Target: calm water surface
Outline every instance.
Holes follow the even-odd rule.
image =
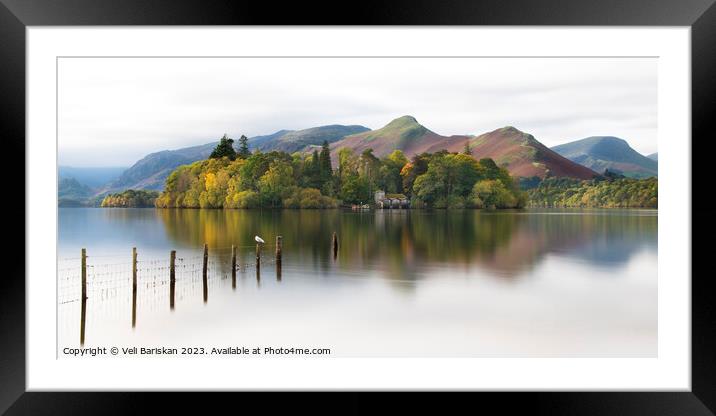
[[[657,356],[657,211],[648,210],[533,210],[508,212],[456,211],[378,211],[364,212],[292,210],[190,210],[59,208],[58,291],[58,348],[80,345],[80,248],[88,249],[88,292],[84,346],[273,347],[331,348],[331,356],[519,356],[523,357],[616,356]],[[169,250],[178,251],[174,307],[170,309]],[[131,247],[138,250],[138,290],[133,309],[131,266]],[[279,279],[274,260],[274,242],[277,235],[283,236],[283,260]],[[265,239],[259,277],[255,265],[255,234]],[[203,243],[209,246],[208,278],[205,288],[201,273]],[[239,268],[234,281],[231,276],[230,245],[237,245]],[[334,230],[339,238],[339,252],[334,259],[331,241]]]

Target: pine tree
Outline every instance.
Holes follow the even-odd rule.
[[[228,137],[225,133],[216,147],[212,152],[210,157],[215,159],[225,157],[227,157],[231,160],[235,160],[237,155],[233,147],[233,139],[228,138]]]
[[[322,147],[319,157],[321,178],[324,182],[329,180],[332,175],[332,170],[330,153],[330,149],[327,141],[324,141]]]
[[[469,141],[466,141],[464,147],[463,153],[467,155],[471,155],[472,153],[472,149],[471,149]]]
[[[244,159],[248,158],[251,154],[248,145],[248,138],[244,135],[242,135],[239,140],[239,150],[237,156],[243,159]]]
[[[315,188],[320,189],[322,185],[321,165],[319,152],[315,148],[311,158],[311,165],[310,178],[311,186]]]

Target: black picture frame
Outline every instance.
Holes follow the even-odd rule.
[[[692,176],[696,190],[705,191],[714,139],[710,124],[716,103],[716,7],[713,0],[607,0],[599,1],[579,0],[439,1],[409,0],[346,2],[259,2],[179,0],[170,1],[112,0],[0,0],[0,132],[7,160],[15,164],[5,177],[13,177],[9,191],[14,202],[5,208],[15,229],[5,237],[14,244],[6,250],[6,270],[0,281],[2,285],[0,311],[0,411],[15,414],[139,413],[156,404],[164,408],[179,407],[183,410],[206,410],[206,404],[215,404],[226,396],[212,397],[207,401],[194,395],[151,396],[139,393],[25,393],[25,263],[17,260],[19,241],[25,242],[24,225],[31,221],[25,214],[25,203],[19,204],[16,175],[25,171],[25,160],[18,155],[25,152],[25,44],[26,26],[106,25],[489,25],[630,26],[687,26],[691,28],[692,90]],[[716,309],[712,300],[715,286],[709,273],[698,273],[694,267],[692,276],[668,276],[675,279],[692,278],[692,387],[690,392],[564,392],[480,393],[477,397],[437,399],[427,394],[405,398],[379,409],[406,412],[413,408],[446,410],[455,404],[467,405],[476,410],[497,406],[501,413],[528,412],[542,414],[608,414],[713,415],[716,410]],[[327,399],[307,395],[279,401],[259,397],[265,411],[278,406],[295,410],[304,406],[337,414],[373,412],[376,406],[357,393],[339,393]],[[692,247],[693,266],[698,265],[710,247],[694,240]],[[710,213],[709,204],[698,205],[691,199],[693,221]],[[714,225],[707,220],[698,223],[698,234],[709,235]],[[16,218],[25,219],[23,226]]]

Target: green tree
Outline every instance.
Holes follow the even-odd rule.
[[[233,139],[228,138],[228,137],[225,133],[216,147],[211,153],[210,158],[215,159],[227,157],[231,160],[235,160],[237,156],[236,152],[233,147]]]
[[[311,155],[304,160],[303,169],[303,176],[301,182],[303,187],[320,189],[322,185],[321,167],[320,158],[318,151],[314,149]]]
[[[262,200],[267,201],[267,205],[271,207],[280,207],[282,200],[290,194],[294,185],[293,171],[291,165],[285,161],[277,160],[270,164],[268,171],[259,179],[259,188]]]
[[[341,198],[345,203],[355,204],[368,203],[371,199],[371,192],[370,185],[366,177],[357,175],[349,175],[344,181],[341,190]]]
[[[332,195],[334,192],[335,186],[332,166],[332,162],[330,154],[330,149],[327,141],[324,141],[322,147],[319,157],[319,164],[321,188],[319,189],[326,195]]]
[[[248,138],[244,135],[242,135],[239,140],[239,150],[237,154],[237,156],[243,159],[247,159],[251,154],[248,144]]]
[[[473,201],[476,207],[493,208],[514,208],[518,206],[518,198],[499,180],[488,179],[477,182],[474,186],[472,191]]]
[[[321,174],[322,180],[326,181],[329,180],[333,173],[332,168],[332,163],[330,153],[330,149],[327,141],[324,141],[322,147],[319,157],[320,170]]]
[[[122,208],[139,207],[151,207],[155,205],[155,200],[159,197],[159,192],[155,191],[139,190],[126,190],[125,192],[110,194],[104,197],[100,205],[102,207],[118,207]]]
[[[403,193],[403,179],[401,175],[401,171],[408,161],[401,150],[396,150],[381,160],[381,165],[379,173],[379,181],[378,186],[388,193]]]
[[[468,196],[474,184],[481,177],[477,162],[472,157],[462,154],[446,154],[433,157],[429,162],[427,172],[416,179],[413,189],[419,198],[428,203],[433,203],[440,200],[447,204],[451,197],[455,197],[464,198]]]

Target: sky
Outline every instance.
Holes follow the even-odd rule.
[[[217,141],[225,132],[231,137],[266,135],[282,129],[295,130],[331,124],[359,124],[375,130],[403,115],[411,115],[429,129],[441,135],[480,134],[510,125],[530,134],[549,147],[590,136],[607,135],[623,138],[637,151],[646,155],[657,151],[657,58],[60,58],[58,76],[58,144],[60,165],[82,167],[130,166],[149,153]]]

